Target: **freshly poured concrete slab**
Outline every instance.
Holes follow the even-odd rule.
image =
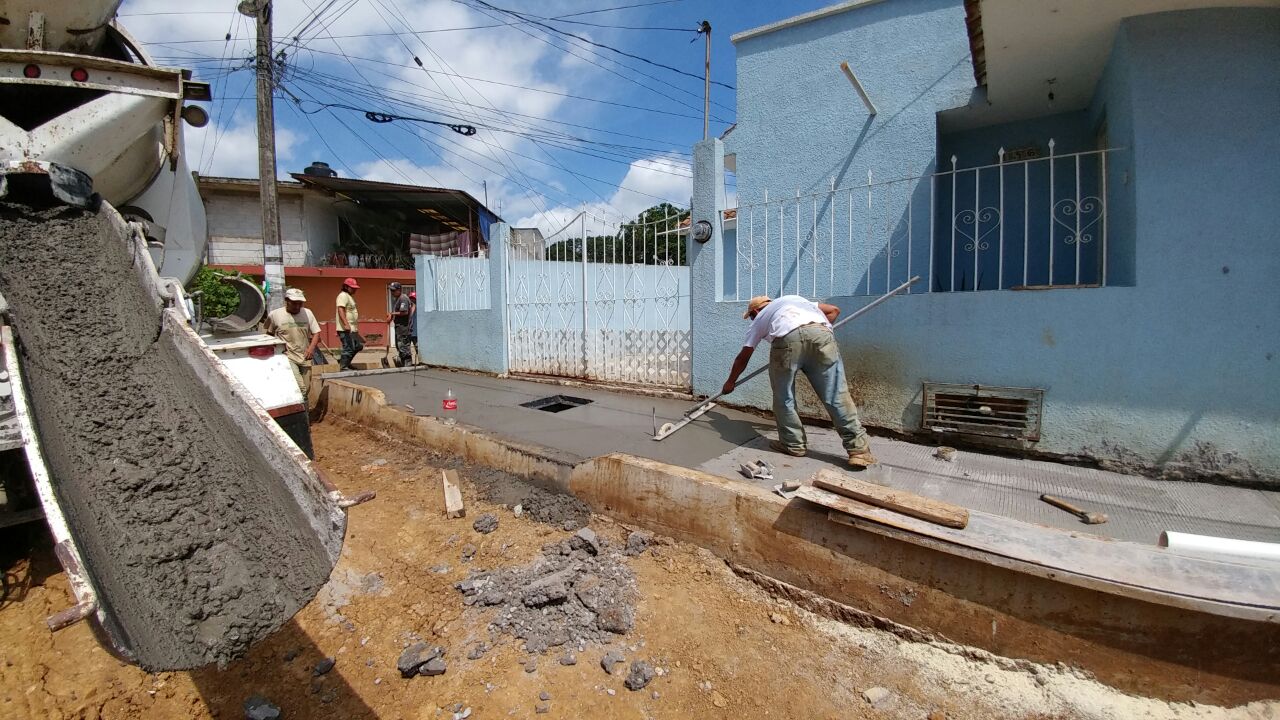
[[[415,414],[439,416],[443,396],[451,388],[459,400],[458,422],[492,431],[507,438],[560,451],[576,462],[616,451],[687,467],[696,467],[759,437],[758,431],[773,427],[768,420],[737,411],[717,408],[661,442],[652,440],[655,409],[658,426],[678,420],[695,402],[511,379],[432,369],[356,375],[348,380],[384,391],[388,404],[413,406]],[[521,404],[556,395],[590,399],[592,403],[553,413],[525,407]]]
[[[444,393],[451,387],[459,398],[459,421],[516,441],[555,450],[572,463],[618,451],[771,488],[784,480],[808,481],[819,468],[849,468],[837,434],[831,429],[808,427],[809,455],[800,459],[770,451],[768,441],[777,435],[771,419],[718,407],[661,442],[652,441],[655,409],[658,425],[678,420],[695,402],[657,398],[585,387],[573,387],[434,369],[360,374],[349,380],[383,390],[390,404],[413,406],[415,415],[438,415]],[[1161,481],[1062,464],[958,451],[950,463],[933,457],[935,447],[873,437],[873,449],[881,464],[857,473],[860,478],[955,503],[971,509],[1065,529],[1155,545],[1161,531],[1167,530],[1280,543],[1280,493],[1187,482]],[[1110,519],[1103,525],[1083,525],[1078,519],[1039,500],[1040,493],[1056,494],[1090,511],[1106,512]],[[522,407],[523,403],[559,394],[592,400],[590,404],[553,413]],[[776,469],[774,481],[751,481],[741,476],[740,466],[762,458]]]
[[[862,471],[847,469],[858,478],[948,501],[971,509],[1065,529],[1150,544],[1157,543],[1161,531],[1168,530],[1268,542],[1280,542],[1280,493],[1199,483],[1156,480],[1064,464],[957,451],[950,462],[933,457],[934,447],[875,437],[871,444],[880,464]],[[775,467],[775,482],[755,481],[767,488],[785,480],[808,481],[820,468],[845,467],[846,454],[833,430],[811,427],[807,429],[810,453],[801,459],[770,451],[767,443],[777,433],[771,428],[761,437],[697,467],[705,472],[744,479],[737,471],[742,464],[761,458]],[[1102,525],[1084,525],[1074,516],[1038,500],[1041,493],[1055,494],[1086,510],[1106,512],[1110,520]]]

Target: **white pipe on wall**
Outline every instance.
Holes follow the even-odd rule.
[[[1280,543],[1272,543],[1225,538],[1172,531],[1163,531],[1160,537],[1159,546],[1173,550],[1269,560],[1280,561]]]

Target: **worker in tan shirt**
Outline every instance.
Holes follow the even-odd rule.
[[[346,278],[343,282],[341,291],[336,298],[336,317],[337,327],[342,349],[339,361],[339,370],[352,370],[351,364],[354,358],[364,347],[364,342],[358,331],[359,315],[354,295],[360,287],[354,278]]]
[[[306,299],[301,289],[291,288],[284,293],[285,305],[269,313],[264,320],[264,331],[285,342],[287,356],[305,403],[309,392],[309,382],[313,356],[320,340],[320,327],[313,313],[304,306]]]

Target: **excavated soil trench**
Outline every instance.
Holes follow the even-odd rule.
[[[38,208],[0,203],[0,291],[10,304],[44,455],[61,504],[101,598],[139,664],[148,669],[178,669],[231,660],[294,614],[324,583],[331,565],[296,503],[227,415],[217,409],[210,393],[162,338],[161,315],[133,267],[126,245],[103,216],[66,207]]]

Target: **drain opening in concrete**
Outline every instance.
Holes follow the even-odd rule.
[[[558,413],[573,408],[590,404],[593,400],[563,395],[555,395],[520,404],[524,407],[554,413]]]

